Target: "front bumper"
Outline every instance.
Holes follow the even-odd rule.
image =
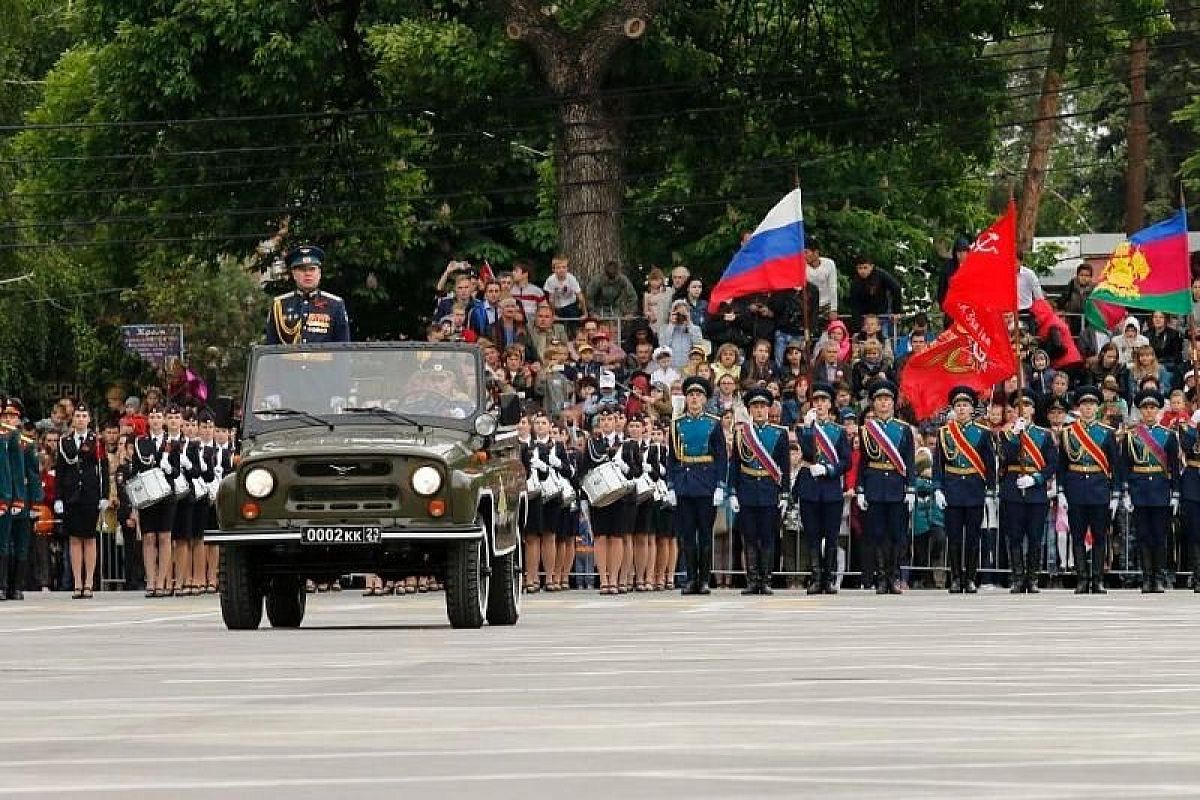
[[[384,529],[381,534],[382,541],[434,541],[473,540],[483,538],[486,532],[484,528],[478,525],[407,526],[403,528]],[[208,544],[271,544],[285,542],[300,542],[301,532],[297,529],[250,529],[243,531],[232,531],[210,530],[204,532],[204,541]]]

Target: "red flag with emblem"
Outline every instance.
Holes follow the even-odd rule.
[[[955,325],[941,334],[927,350],[909,357],[902,370],[900,378],[901,395],[909,401],[919,420],[927,419],[946,406],[948,392],[956,386],[968,386],[980,392],[990,391],[993,386],[1011,376],[1014,370],[1012,350],[1006,337],[986,348],[980,339],[972,336],[961,326]]]
[[[489,282],[497,280],[496,279],[494,272],[488,260],[485,258],[479,272],[480,285],[484,286]]]

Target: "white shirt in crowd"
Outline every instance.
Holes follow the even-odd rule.
[[[807,265],[807,279],[809,284],[818,291],[818,306],[822,308],[827,307],[836,314],[838,307],[838,292],[837,271],[835,262],[827,257],[821,256],[817,267]]]
[[[1030,309],[1034,301],[1038,299],[1044,299],[1045,296],[1036,273],[1032,269],[1021,265],[1018,276],[1018,309],[1022,311]]]
[[[551,274],[546,280],[543,289],[549,297],[551,305],[556,311],[577,302],[583,290],[573,274],[567,273],[561,281],[556,274]]]

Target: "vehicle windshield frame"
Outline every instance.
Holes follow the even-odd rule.
[[[485,395],[480,389],[486,385],[482,354],[479,348],[458,343],[405,342],[352,342],[297,345],[256,345],[251,350],[242,400],[243,406],[242,435],[246,438],[277,431],[317,427],[297,417],[268,419],[257,416],[250,403],[261,361],[265,357],[301,352],[310,353],[376,352],[451,353],[457,356],[470,355],[474,364],[475,394],[471,399],[476,406],[474,412],[460,419],[437,415],[414,413],[404,410],[399,412],[424,426],[473,431],[476,418],[489,412]],[[402,425],[384,415],[354,413],[314,412],[316,415],[328,420],[337,428],[355,426]]]

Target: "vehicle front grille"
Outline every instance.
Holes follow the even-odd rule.
[[[293,486],[289,491],[288,498],[290,508],[299,511],[393,511],[400,509],[400,491],[396,485],[386,484],[342,484],[338,485],[317,484]]]
[[[328,461],[304,461],[296,463],[295,468],[296,476],[310,478],[373,478],[384,477],[391,474],[392,466],[391,461],[381,460],[332,459]]]

